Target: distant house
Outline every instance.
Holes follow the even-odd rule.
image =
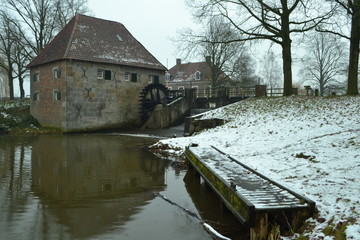
[[[153,83],[164,83],[166,68],[134,38],[124,25],[115,22],[77,14],[41,52],[28,66],[31,73],[31,114],[44,126],[59,128],[66,132],[103,129],[108,128],[119,128],[131,126],[136,126],[140,124],[139,102],[139,95],[146,86]]]
[[[176,59],[176,65],[170,69],[168,71],[165,76],[166,86],[171,90],[180,90],[188,88],[195,88],[200,90],[207,89],[212,87],[212,72],[210,60],[210,57],[206,57],[206,61],[202,62],[188,63],[182,63],[180,59]],[[226,78],[226,75],[223,73],[221,77]]]

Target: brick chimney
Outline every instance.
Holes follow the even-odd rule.
[[[181,65],[181,60],[182,59],[178,58],[176,60],[176,65]]]
[[[211,56],[206,56],[205,59],[208,64],[211,65]]]

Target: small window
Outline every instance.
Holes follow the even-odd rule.
[[[132,73],[131,76],[131,82],[137,82],[138,75],[136,74],[138,73]]]
[[[111,71],[109,70],[105,70],[104,73],[105,80],[111,80]]]
[[[61,99],[61,92],[57,90],[54,90],[54,101],[60,101]]]
[[[124,75],[125,81],[129,81],[130,72],[129,74],[129,72],[125,72],[125,77]]]
[[[36,92],[34,94],[33,92],[32,99],[34,101],[39,101],[39,94],[40,93]]]
[[[100,69],[98,69],[97,72],[97,79],[104,79],[104,71]]]
[[[153,83],[156,84],[160,84],[160,80],[158,75],[154,75],[153,78]]]
[[[152,75],[148,75],[148,83],[153,83],[153,76]]]
[[[170,81],[171,79],[171,74],[167,73],[165,75],[165,79],[166,81]]]
[[[195,74],[195,80],[200,80],[201,76],[201,72],[197,71]]]
[[[53,75],[54,79],[57,79],[61,77],[61,69],[59,68],[55,68],[53,71]]]
[[[180,86],[179,85],[178,90],[184,90],[184,86]]]
[[[33,82],[38,82],[39,80],[39,73],[37,72],[33,74],[32,78]]]

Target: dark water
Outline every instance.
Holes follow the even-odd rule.
[[[199,223],[197,219],[190,216],[178,207],[170,204],[154,194],[158,192],[179,205],[197,214],[224,235],[237,239],[243,239],[239,231],[240,225],[233,217],[222,208],[218,198],[203,184],[199,183],[193,173],[184,166],[175,165],[171,161],[159,159],[147,150],[144,146],[154,143],[155,139],[149,138],[105,134],[101,135],[75,135],[26,137],[0,136],[0,239],[141,239],[212,239]]]

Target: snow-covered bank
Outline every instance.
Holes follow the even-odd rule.
[[[315,201],[320,215],[308,220],[311,227],[304,234],[305,239],[334,239],[335,231],[339,233],[346,227],[345,233],[348,239],[360,239],[360,123],[360,97],[334,97],[330,98],[310,97],[289,97],[287,98],[275,98],[251,99],[230,105],[207,113],[203,118],[220,118],[228,120],[226,124],[213,129],[209,129],[191,137],[162,140],[155,146],[164,150],[170,147],[169,152],[175,154],[180,154],[182,149],[192,143],[197,143],[213,145],[264,174]],[[291,238],[296,239],[300,235],[295,235]]]

